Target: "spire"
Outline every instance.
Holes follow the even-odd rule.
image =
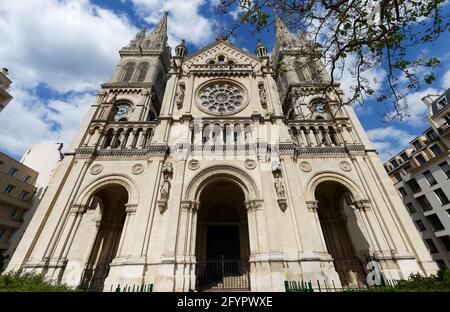
[[[169,12],[165,11],[163,16],[160,21],[151,33],[152,36],[159,38],[163,40],[167,40],[167,29],[168,13]]]

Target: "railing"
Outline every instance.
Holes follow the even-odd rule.
[[[381,285],[370,285],[367,283],[355,285],[354,287],[342,286],[336,286],[337,283],[333,281],[327,283],[326,279],[322,281],[318,280],[312,281],[313,280],[305,281],[304,280],[298,281],[284,281],[285,287],[285,292],[347,292],[364,291],[370,288],[375,288],[386,286],[391,287],[395,287],[401,280],[387,280],[383,281]]]
[[[196,273],[197,279],[196,285],[198,291],[250,291],[249,263],[244,261],[223,257],[212,258],[205,260],[201,260],[197,262],[197,269]]]
[[[120,284],[116,286],[112,285],[111,284],[110,292],[153,292],[153,284],[141,285],[128,285],[126,284],[122,286]]]

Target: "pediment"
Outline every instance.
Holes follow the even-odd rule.
[[[208,65],[213,60],[217,60],[218,55],[225,55],[227,59],[232,61],[238,65],[250,65],[254,67],[261,63],[259,59],[246,51],[233,45],[226,41],[220,40],[213,43],[189,56],[184,60],[184,64],[188,67],[199,65]]]

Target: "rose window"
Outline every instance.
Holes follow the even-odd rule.
[[[243,98],[242,91],[234,85],[226,84],[217,84],[211,85],[204,89],[200,95],[201,106],[209,111],[213,113],[223,114],[227,114],[235,112],[239,110],[242,106]]]

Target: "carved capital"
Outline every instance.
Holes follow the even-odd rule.
[[[129,214],[135,214],[137,209],[137,204],[127,204],[125,205],[126,211],[126,213]]]
[[[70,208],[69,215],[74,216],[82,214],[87,210],[85,206],[83,205],[74,205]]]
[[[358,201],[354,201],[354,207],[359,210],[363,211],[370,210],[371,208],[369,200],[356,200]]]
[[[244,203],[247,211],[255,211],[262,208],[262,203],[258,200],[249,200]]]
[[[318,210],[318,201],[306,201],[306,206],[307,204],[308,211],[315,212]]]

